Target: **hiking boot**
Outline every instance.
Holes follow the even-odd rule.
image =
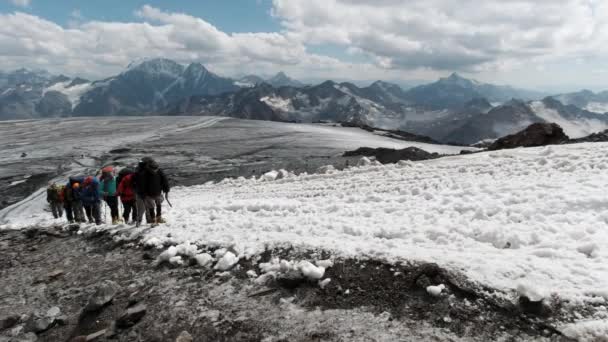
[[[166,223],[166,220],[163,218],[159,216],[159,217],[156,218],[156,222],[154,222],[158,224],[162,224]]]
[[[116,225],[120,223],[120,220],[116,218],[113,218],[112,221],[112,225]]]
[[[136,223],[136,227],[140,227],[141,225],[141,221],[137,221]]]

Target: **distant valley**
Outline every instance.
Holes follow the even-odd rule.
[[[608,92],[596,93],[588,91],[566,94],[550,95],[538,92],[482,83],[462,77],[456,73],[435,82],[405,90],[395,84],[377,81],[365,87],[359,87],[351,83],[327,81],[313,85],[307,85],[281,72],[269,79],[251,75],[236,79],[221,76],[211,72],[198,62],[185,66],[168,59],[151,59],[130,66],[120,74],[101,80],[94,81],[23,69],[0,74],[0,120],[82,116],[179,115],[216,115],[247,119],[296,122],[337,122],[395,130],[401,130],[430,137],[438,141],[461,144],[470,144],[516,132],[534,122],[556,122],[573,138],[608,129]]]

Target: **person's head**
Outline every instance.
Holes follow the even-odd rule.
[[[77,182],[72,185],[72,189],[76,189],[75,190],[80,188],[80,183]]]
[[[90,185],[92,182],[93,184],[93,177],[91,176],[89,176],[85,178],[84,183],[85,186]]]

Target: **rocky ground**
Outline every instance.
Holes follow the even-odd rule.
[[[496,299],[488,291],[432,264],[418,265],[406,263],[393,265],[371,260],[337,260],[325,273],[332,280],[323,287],[302,279],[280,279],[261,284],[251,278],[252,271],[260,273],[259,264],[274,257],[308,260],[332,257],[320,250],[298,255],[289,250],[273,250],[248,261],[243,259],[227,273],[199,266],[192,259],[188,265],[177,267],[157,261],[160,251],[142,248],[133,242],[116,242],[104,233],[92,234],[76,234],[76,227],[54,229],[0,232],[0,277],[2,284],[0,295],[0,341],[302,341],[469,341],[566,340],[552,324],[557,308],[518,305]],[[446,288],[439,297],[429,294],[426,289],[429,285],[444,284]]]

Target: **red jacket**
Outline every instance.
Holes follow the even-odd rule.
[[[129,174],[122,179],[118,187],[117,191],[123,203],[128,202],[134,201],[135,199],[135,194],[133,184],[133,174]]]

